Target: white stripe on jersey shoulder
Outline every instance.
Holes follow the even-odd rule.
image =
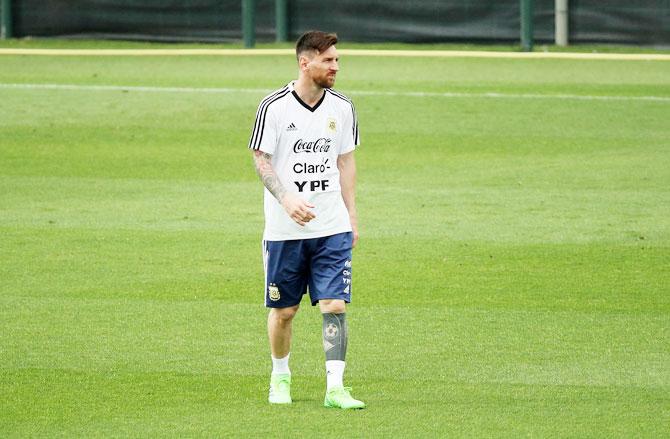
[[[259,150],[263,134],[267,112],[270,105],[288,94],[292,88],[289,84],[264,97],[260,103],[256,114],[256,118],[248,148],[250,149]]]

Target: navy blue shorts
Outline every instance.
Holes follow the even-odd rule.
[[[349,304],[351,297],[351,262],[353,233],[347,232],[338,234],[324,237],[300,240],[272,241],[263,241],[263,251],[265,270],[265,306],[273,308],[282,308],[297,305],[308,290],[313,307],[321,299],[342,299]]]

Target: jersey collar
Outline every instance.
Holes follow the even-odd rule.
[[[311,112],[313,112],[317,110],[324,100],[327,93],[325,89],[323,90],[323,94],[319,101],[312,107],[311,107],[300,98],[296,92],[294,88],[294,82],[289,82],[288,86],[291,93],[297,101],[299,103],[305,108]]]

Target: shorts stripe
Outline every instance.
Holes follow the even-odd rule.
[[[266,299],[267,291],[268,269],[268,264],[269,254],[267,241],[262,240],[262,251],[264,271],[263,298],[263,304],[266,305],[267,303]]]

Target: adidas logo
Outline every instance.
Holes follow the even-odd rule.
[[[296,131],[298,130],[294,123],[292,123],[287,127],[286,131]]]

